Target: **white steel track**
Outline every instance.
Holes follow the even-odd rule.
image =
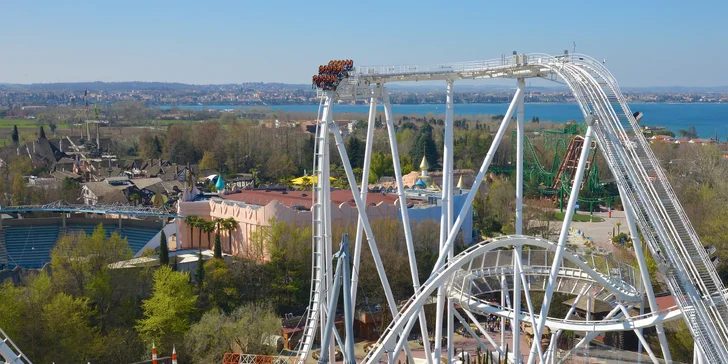
[[[367,363],[376,362],[386,356],[391,364],[403,348],[411,361],[406,339],[416,322],[420,322],[420,334],[428,336],[423,309],[431,294],[439,289],[435,336],[451,337],[454,330],[452,308],[445,317],[444,305],[465,307],[468,319],[474,319],[471,313],[490,313],[533,324],[538,338],[546,327],[556,330],[555,337],[564,329],[588,333],[578,348],[603,331],[634,331],[644,346],[641,328],[656,327],[664,359],[671,359],[661,323],[683,317],[696,341],[696,361],[728,364],[728,306],[724,286],[627,104],[613,76],[601,63],[585,55],[517,54],[492,60],[436,65],[357,67],[346,75],[335,90],[318,90],[323,102],[317,126],[314,172],[313,241],[311,302],[298,357],[298,363],[304,363],[314,348],[317,328],[323,321],[323,309],[331,283],[331,231],[329,171],[329,133],[333,134],[350,184],[358,212],[364,213],[367,171],[360,192],[343,145],[343,139],[332,117],[332,107],[337,100],[367,99],[371,103],[364,168],[368,170],[373,139],[373,124],[377,100],[383,103],[401,207],[406,206],[390,103],[385,85],[389,82],[437,80],[446,82],[447,91],[443,165],[442,213],[439,256],[432,274],[426,282],[418,282],[414,246],[407,208],[400,210],[415,294],[405,305],[395,305],[367,215],[360,215],[354,252],[351,297],[355,306],[360,252],[365,238],[372,254],[393,318],[377,344],[363,360]],[[516,232],[520,234],[522,221],[522,164],[525,78],[537,78],[564,82],[569,87],[582,110],[587,128],[586,140],[595,139],[619,185],[621,199],[627,202],[628,227],[636,242],[638,227],[678,306],[658,312],[642,249],[635,249],[641,272],[625,268],[629,274],[614,275],[589,266],[587,257],[574,255],[564,247],[574,208],[569,208],[558,241],[554,243],[518,235],[474,246],[457,256],[452,255],[455,238],[514,113],[518,129],[517,155]],[[516,92],[461,210],[455,212],[452,205],[453,169],[453,84],[461,79],[509,78],[517,81]],[[579,282],[570,289],[578,300],[585,296],[602,299],[614,308],[605,320],[570,320],[574,306],[566,318],[547,317],[553,292],[563,292],[565,282]],[[487,262],[487,255],[507,246],[519,256],[523,245],[534,245],[548,250],[552,257],[541,265],[512,257],[508,264]],[[527,363],[554,361],[556,355],[552,347],[544,352],[534,339]],[[478,297],[480,283],[503,293],[501,304],[487,302]],[[441,354],[441,341],[436,339],[435,355],[425,354],[429,364],[444,359],[453,362],[452,345],[448,345],[447,355]],[[631,317],[627,309],[641,301],[643,290],[653,312]],[[583,148],[572,185],[580,185],[590,148]],[[518,330],[513,330],[516,362],[525,361],[518,349]],[[543,302],[531,302],[529,291],[545,291]],[[576,204],[578,188],[571,188],[569,206]],[[494,350],[504,352],[505,341],[498,345],[486,335]],[[521,310],[520,289],[526,292],[526,310]],[[657,361],[656,353],[645,347],[652,360]],[[542,286],[533,286],[531,279],[541,279]],[[481,266],[470,270],[475,261]]]

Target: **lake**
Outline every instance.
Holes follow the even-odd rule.
[[[694,124],[700,138],[712,138],[717,133],[720,140],[728,139],[728,103],[655,104],[629,104],[632,112],[641,111],[644,115],[641,125],[650,126],[663,126],[676,133]],[[582,114],[577,104],[535,103],[526,103],[525,108],[525,117],[527,121],[536,116],[542,121],[565,122],[569,120],[582,120]],[[454,109],[456,115],[492,115],[505,114],[508,104],[455,104]],[[444,114],[445,110],[444,105],[430,104],[394,104],[393,113],[406,115],[417,114],[423,115],[429,113]],[[318,112],[318,105],[276,105],[265,108],[295,112]],[[368,105],[334,105],[334,114],[347,112],[356,113],[368,113]],[[202,110],[206,109],[259,108],[259,106],[203,105],[182,105],[178,108]],[[158,106],[163,109],[169,109],[170,106]]]

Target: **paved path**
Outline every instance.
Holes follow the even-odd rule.
[[[474,355],[479,345],[475,339],[471,338],[466,338],[460,335],[456,334],[453,340],[454,347],[457,351],[458,358],[463,351],[470,353]],[[414,359],[421,359],[423,363],[425,359],[425,353],[423,348],[415,341],[410,341],[410,346]],[[525,339],[525,335],[521,335],[520,340],[520,350],[524,361],[528,356],[530,349]],[[355,348],[357,362],[361,361],[365,356],[363,348],[366,343],[358,343],[356,350]],[[513,345],[511,331],[506,331],[505,337],[508,347],[511,349]],[[492,338],[496,343],[500,344],[500,332],[490,333]],[[406,357],[403,351],[398,357],[398,361],[402,363],[406,363]],[[447,355],[446,349],[443,345],[443,358]],[[490,346],[484,338],[483,340],[489,349]]]

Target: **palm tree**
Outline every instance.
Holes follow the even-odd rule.
[[[230,253],[232,254],[232,232],[236,230],[238,226],[238,222],[234,218],[230,217],[232,218],[227,218],[222,221],[221,225],[223,230],[227,232],[228,236],[229,244],[228,243]]]
[[[193,233],[193,229],[197,227],[197,221],[201,219],[201,218],[195,215],[187,215],[189,216],[185,216],[184,221],[185,225],[187,225],[190,229],[190,248],[194,247],[193,246],[193,239],[192,237]]]
[[[200,230],[205,232],[206,234],[207,232],[208,241],[208,245],[211,241],[211,233],[215,231],[215,225],[216,225],[214,221],[204,221],[204,219]]]
[[[201,246],[202,240],[201,240],[204,227],[206,221],[202,218],[201,217],[196,220],[195,225],[195,226],[198,230],[198,247],[201,252]]]
[[[616,222],[617,230],[617,235],[621,234],[620,233],[620,230],[621,222]]]
[[[129,195],[129,199],[133,202],[134,206],[137,206],[140,200],[141,200],[141,196],[137,193],[133,193]]]

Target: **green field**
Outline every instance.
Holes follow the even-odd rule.
[[[37,128],[41,125],[44,125],[33,119],[0,119],[0,128],[12,128],[15,124],[20,129]],[[56,124],[58,128],[67,128],[70,126],[67,124]],[[47,124],[45,129],[48,129]]]
[[[589,222],[591,221],[595,222],[599,222],[603,221],[603,219],[594,215],[593,220],[587,213],[586,215],[575,213],[572,218],[572,221],[581,222]],[[555,217],[556,215],[556,220],[559,220],[563,221],[564,217],[564,213],[560,212],[556,212]]]

